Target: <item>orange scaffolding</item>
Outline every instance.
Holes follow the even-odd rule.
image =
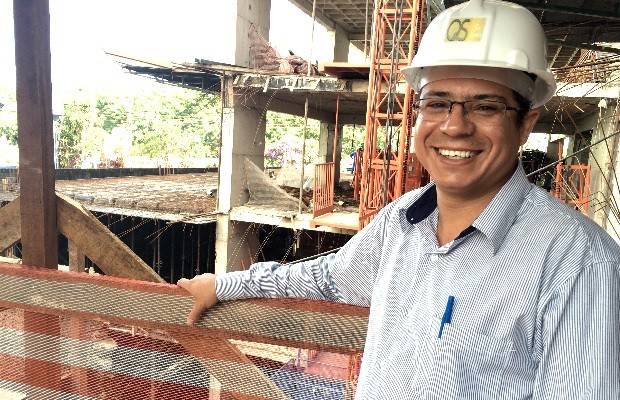
[[[401,73],[401,69],[410,63],[421,37],[424,0],[379,0],[375,3],[373,37],[366,121],[366,132],[361,171],[359,221],[359,229],[365,226],[381,208],[398,197],[404,192],[407,179],[407,166],[409,159],[412,122],[411,113],[414,95]],[[410,181],[408,187],[417,185]],[[417,188],[422,183],[418,181]]]

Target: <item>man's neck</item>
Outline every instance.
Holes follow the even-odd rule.
[[[437,239],[440,246],[445,245],[459,236],[463,230],[469,227],[488,205],[498,191],[474,198],[465,198],[444,193],[438,187],[437,192],[437,208],[438,212]]]

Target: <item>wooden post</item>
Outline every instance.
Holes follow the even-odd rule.
[[[57,245],[55,175],[53,156],[52,105],[51,88],[49,28],[49,5],[47,0],[14,0],[16,82],[20,181],[21,217],[21,240],[23,248],[23,264],[57,269]]]
[[[76,272],[85,272],[85,263],[86,259],[85,255],[74,242],[68,240],[69,264],[69,270]]]
[[[27,265],[57,269],[58,261],[56,214],[55,179],[53,153],[53,133],[51,79],[49,0],[13,0],[14,17],[16,85],[20,181],[22,262]],[[34,352],[42,350],[25,340],[26,362],[26,379],[28,384],[55,390],[60,389],[61,368],[59,363],[40,363],[30,357]],[[24,331],[56,336],[60,333],[59,317],[24,312]],[[52,359],[60,360],[58,349],[48,348],[47,355],[53,354]]]

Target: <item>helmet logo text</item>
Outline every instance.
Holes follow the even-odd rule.
[[[457,41],[458,42],[468,41],[469,42],[480,41],[483,33],[486,19],[484,18],[464,18],[466,19],[456,18],[451,20],[447,30],[445,40],[451,42]]]

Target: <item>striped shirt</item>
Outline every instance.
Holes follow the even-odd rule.
[[[452,242],[439,247],[436,237],[437,213],[435,188],[432,184],[404,195],[384,208],[369,225],[359,232],[336,254],[297,264],[256,263],[248,271],[225,274],[216,279],[216,292],[220,300],[254,297],[297,297],[331,300],[370,307],[368,331],[356,396],[357,400],[402,399],[620,399],[620,246],[590,219],[571,209],[528,182],[520,166],[475,222]],[[454,298],[449,322],[441,325],[450,295]]]

